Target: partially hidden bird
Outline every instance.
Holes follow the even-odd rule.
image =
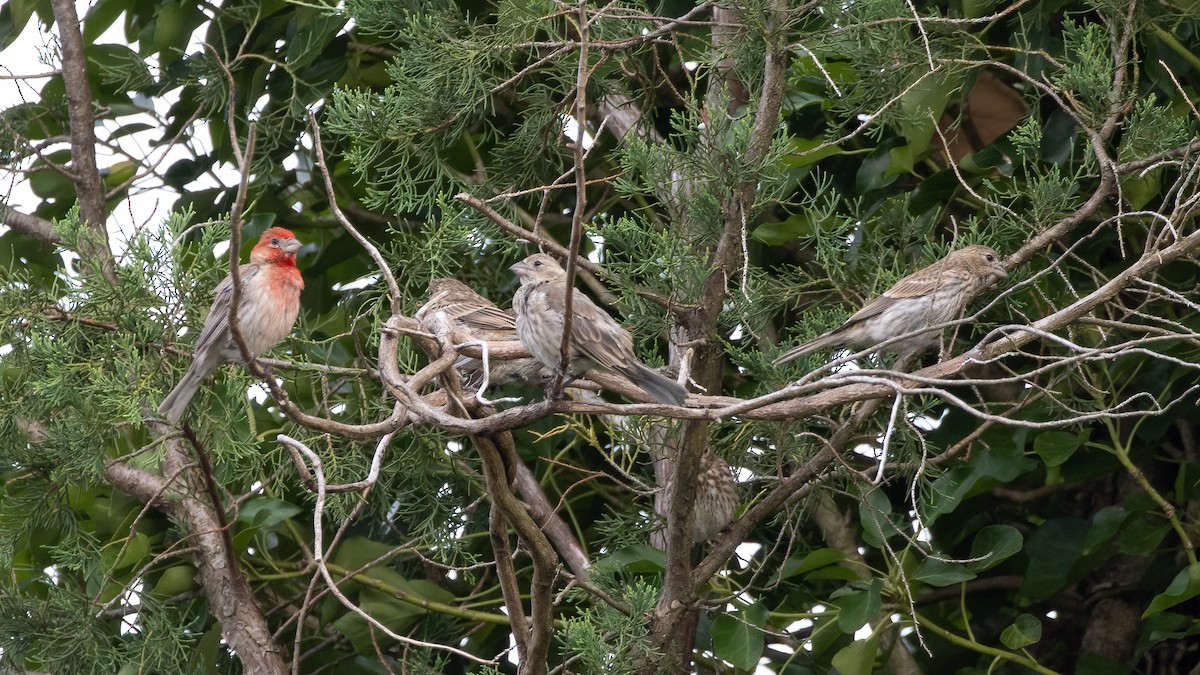
[[[973,298],[986,288],[1007,275],[997,252],[987,246],[974,245],[953,251],[941,259],[903,278],[880,296],[870,301],[838,328],[789,350],[774,360],[776,366],[826,347],[866,348],[896,337],[924,329],[928,330],[887,346],[884,351],[893,352],[903,357],[924,352],[938,343],[940,332],[932,327],[957,319]]]
[[[250,262],[238,267],[241,285],[237,313],[238,325],[246,347],[252,357],[257,357],[271,349],[290,333],[299,315],[301,292],[305,285],[296,264],[296,253],[304,246],[291,231],[280,227],[271,227],[264,232],[250,253]],[[226,361],[242,362],[243,358],[230,329],[229,316],[233,293],[232,276],[226,276],[217,286],[213,303],[196,343],[193,360],[183,377],[163,401],[158,411],[170,424],[179,424],[190,401],[204,381]]]
[[[572,295],[569,362],[564,372],[572,378],[582,376],[592,369],[619,374],[630,380],[659,402],[680,405],[685,401],[687,392],[681,385],[645,366],[635,355],[631,335],[602,309],[581,292],[573,287],[567,288],[565,270],[550,256],[539,252],[510,267],[522,282],[513,299],[517,333],[522,343],[539,362],[553,370],[560,368],[562,338],[568,290]]]
[[[693,508],[692,539],[694,543],[702,543],[713,539],[733,521],[739,504],[737,488],[728,463],[710,450],[706,450],[700,460],[699,470],[697,474],[695,499]],[[673,488],[669,479],[664,486],[660,506],[660,513],[665,517],[670,513],[673,503]]]
[[[513,342],[519,343],[515,315],[510,311],[503,310],[462,282],[448,278],[436,278],[430,281],[428,293],[429,301],[418,315],[427,316],[442,311],[465,339],[494,343]],[[492,384],[525,384],[538,385],[544,382],[548,374],[542,364],[533,358],[499,359],[492,357],[489,361],[488,381]],[[470,385],[479,385],[482,380],[483,365],[480,359],[462,355],[457,360],[455,366]]]

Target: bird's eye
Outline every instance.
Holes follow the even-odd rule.
[[[995,257],[991,254],[985,254],[986,260],[989,262],[993,262],[995,261]]]
[[[534,267],[541,267],[543,264],[543,262],[539,260],[533,263],[534,265]]]
[[[272,238],[270,242],[270,246],[277,247],[281,244],[278,238]]]

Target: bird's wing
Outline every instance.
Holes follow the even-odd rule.
[[[931,296],[937,290],[937,286],[940,281],[940,274],[930,274],[930,268],[925,268],[902,279],[882,294],[869,302],[857,312],[847,319],[844,325],[849,325],[869,319],[878,315],[899,300]]]
[[[215,291],[215,296],[204,325],[196,341],[196,351],[206,350],[213,347],[222,348],[229,338],[229,306],[232,300],[233,291],[232,276],[226,276],[218,285]],[[247,303],[247,294],[244,289],[254,277],[261,272],[261,266],[254,264],[245,264],[238,267],[242,290],[239,300],[241,304]]]
[[[492,305],[480,305],[471,306],[458,317],[459,321],[473,333],[484,331],[498,332],[503,331],[515,331],[516,321],[512,314]]]
[[[572,308],[571,339],[574,350],[602,367],[619,370],[628,364],[628,360],[634,358],[632,338],[612,317],[578,289],[572,288]],[[548,304],[553,312],[563,315],[565,308],[564,286],[557,285],[547,293]]]

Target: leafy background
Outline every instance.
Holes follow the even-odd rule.
[[[588,6],[586,204],[582,252],[604,268],[580,284],[631,328],[647,363],[679,363],[665,336],[704,339],[694,357],[710,394],[750,399],[772,393],[825,363],[828,353],[779,369],[769,364],[784,348],[828,330],[900,277],[966,243],[986,243],[1013,257],[1010,279],[976,303],[943,351],[949,359],[1005,326],[1038,326],[1038,338],[973,371],[974,386],[939,379],[892,411],[890,390],[787,409],[777,416],[726,415],[696,432],[737,474],[743,526],[705,548],[718,572],[699,579],[694,624],[664,638],[662,604],[680,574],[650,536],[665,520],[653,511],[655,422],[559,413],[513,430],[515,448],[592,562],[585,589],[557,581],[548,661],[521,667],[612,673],[667,669],[783,673],[1186,672],[1196,667],[1197,513],[1195,244],[1197,11],[1191,2],[743,2],[714,5],[669,1]],[[0,570],[0,664],[16,672],[240,672],[246,654],[225,642],[184,525],[112,483],[112,464],[158,472],[164,445],[145,419],[185,365],[192,337],[228,264],[220,254],[237,201],[237,147],[257,125],[241,253],[271,224],[292,228],[305,243],[303,317],[276,355],[288,395],[303,411],[350,426],[386,419],[393,405],[374,373],[390,305],[378,268],[336,218],[315,164],[313,112],[340,208],[383,255],[409,317],[423,304],[430,277],[457,276],[506,307],[516,284],[506,268],[534,248],[456,196],[485,200],[509,223],[566,245],[577,206],[570,124],[579,78],[578,7],[540,0],[445,3],[355,0],[337,7],[277,1],[184,4],[101,0],[79,7],[105,214],[115,222],[141,198],[166,199],[145,222],[111,230],[118,250],[113,284],[75,200],[82,190],[65,77],[29,78],[0,114],[0,157],[11,195],[0,240]],[[372,490],[329,496],[323,507],[327,570],[372,623],[331,595],[313,560],[315,498],[275,435],[285,431],[316,451],[331,484],[366,476],[378,439],[328,433],[287,419],[246,370],[227,367],[192,406],[193,442],[209,456],[237,566],[293,672],[509,672],[512,632],[494,562],[486,460],[462,436],[423,422],[394,435]],[[0,6],[0,47],[36,32],[58,69],[59,1],[11,0]],[[399,371],[413,374],[428,362],[419,342],[400,340]],[[514,575],[527,592],[538,568],[518,536]],[[492,664],[392,640],[379,626],[414,639],[457,648]],[[4,52],[6,72],[17,77],[44,68]],[[798,491],[770,502],[777,486],[807,474]],[[21,213],[53,228],[56,243],[16,218]],[[502,392],[538,402],[539,387]],[[758,107],[776,96],[778,118]]]

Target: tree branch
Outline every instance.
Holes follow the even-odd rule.
[[[62,71],[69,115],[71,144],[72,168],[81,218],[87,235],[81,243],[81,253],[97,262],[104,277],[114,286],[118,284],[114,263],[107,234],[103,187],[98,169],[95,151],[97,143],[94,128],[95,121],[92,110],[94,104],[87,75],[87,63],[75,3],[71,0],[52,0],[51,4],[62,45]]]
[[[53,223],[39,217],[17,211],[6,205],[0,203],[0,222],[8,226],[15,231],[48,244],[58,244],[62,240],[53,232]]]

